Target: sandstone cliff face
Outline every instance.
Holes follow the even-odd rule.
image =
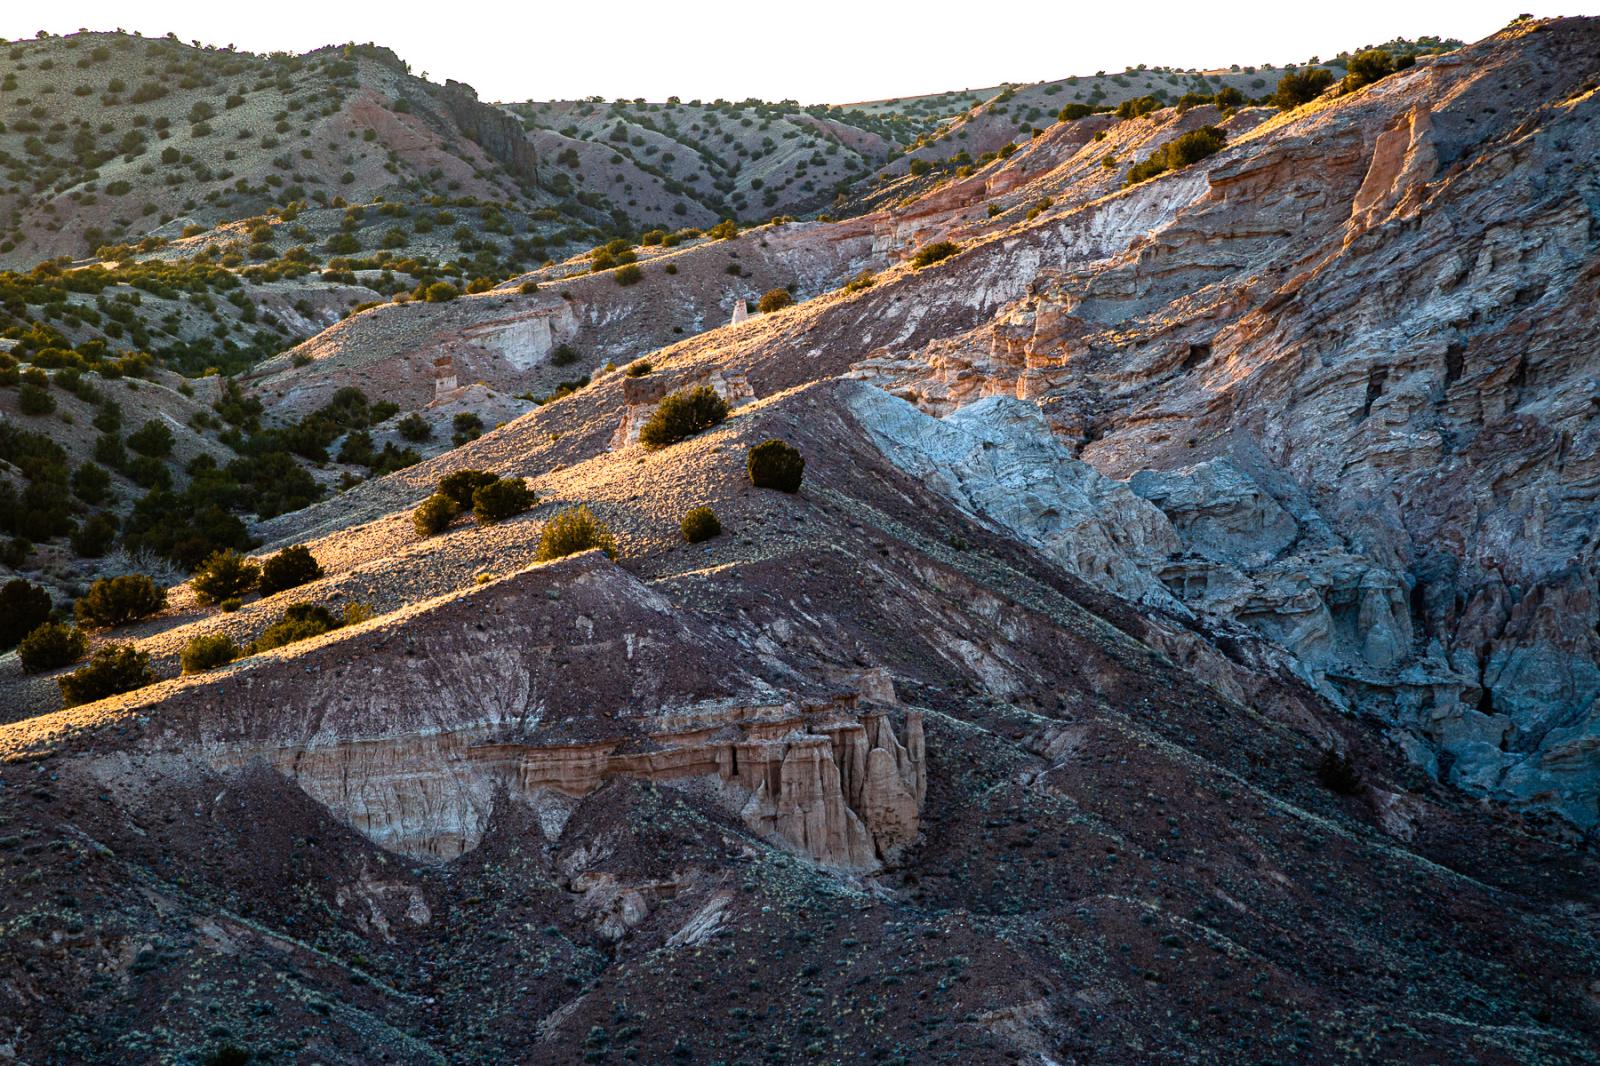
[[[189,751],[220,771],[265,762],[376,844],[401,854],[444,861],[476,848],[501,803],[527,806],[549,840],[558,839],[573,804],[616,778],[652,782],[666,787],[708,788],[755,833],[825,865],[851,870],[875,869],[915,839],[927,784],[922,715],[900,707],[887,676],[870,673],[778,690],[725,638],[693,629],[654,592],[596,552],[575,559],[541,566],[289,649],[285,656],[256,656],[218,676],[160,687],[152,746]],[[890,714],[903,718],[904,743],[896,735]]]
[[[451,860],[477,847],[495,814],[496,802],[516,802],[533,811],[548,841],[559,839],[572,805],[614,779],[646,781],[666,787],[706,787],[761,836],[823,864],[847,870],[873,870],[915,840],[927,776],[920,713],[906,713],[907,745],[898,742],[884,711],[862,711],[846,700],[821,706],[713,704],[646,724],[655,729],[647,737],[552,745],[505,739],[503,732],[479,727],[431,737],[323,740],[229,747],[212,753],[211,763],[221,769],[263,759],[362,834],[389,850],[419,858]]]

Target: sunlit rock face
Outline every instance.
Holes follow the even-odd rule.
[[[846,685],[785,693],[740,668],[734,645],[675,616],[662,597],[597,553],[589,553],[419,606],[410,616],[346,634],[298,657],[286,668],[190,689],[163,702],[162,734],[222,771],[264,761],[377,845],[406,856],[450,861],[478,846],[501,804],[524,805],[550,841],[558,838],[573,805],[612,780],[708,791],[757,835],[825,865],[846,870],[874,870],[916,838],[928,780],[922,714],[900,706],[888,676],[868,670]]]
[[[446,736],[235,750],[218,753],[218,766],[261,757],[367,837],[387,849],[418,858],[451,860],[478,846],[500,802],[520,803],[534,811],[549,840],[558,839],[572,805],[613,779],[648,781],[663,787],[708,788],[759,835],[830,867],[870,871],[915,839],[927,779],[921,716],[913,711],[905,716],[906,743],[900,743],[885,711],[860,712],[848,701],[832,707],[714,705],[667,716],[685,729],[652,733],[647,738],[549,746],[500,739],[497,730],[468,730]]]
[[[1344,99],[1260,124],[1199,167],[1063,213],[1058,224],[1015,233],[1009,256],[943,268],[990,292],[1002,262],[1009,294],[999,311],[953,335],[864,354],[853,373],[938,416],[970,409],[1001,425],[993,396],[1033,402],[1065,450],[1163,512],[1178,550],[1102,565],[1097,584],[1148,604],[1151,591],[1127,575],[1139,569],[1193,612],[1243,623],[1289,650],[1301,675],[1337,704],[1378,717],[1429,770],[1468,789],[1558,811],[1586,827],[1600,823],[1600,754],[1587,738],[1600,693],[1600,571],[1592,529],[1600,498],[1600,430],[1596,417],[1596,216],[1582,159],[1597,150],[1597,98],[1583,78],[1596,29],[1576,20],[1522,35],[1501,51],[1424,63]],[[1033,251],[1116,234],[1113,217],[1141,220],[1139,234],[1031,269]],[[1013,525],[1014,494],[1020,480],[996,471],[994,520]],[[1078,187],[1060,171],[1035,178],[1033,193],[1071,199]],[[1147,519],[1112,521],[1141,547],[1152,545]],[[1040,461],[1046,444],[1017,441],[1012,462]],[[1082,513],[1082,499],[1055,490],[1063,513]],[[1097,534],[1075,538],[1082,551],[1103,555]],[[953,490],[969,502],[985,496],[966,485]]]

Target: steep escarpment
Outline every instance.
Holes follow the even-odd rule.
[[[1183,531],[1187,559],[1166,566],[1164,584],[1192,606],[1249,623],[1284,643],[1331,698],[1386,721],[1427,766],[1465,786],[1557,809],[1586,827],[1597,822],[1597,778],[1585,726],[1600,690],[1594,636],[1594,423],[1588,393],[1596,254],[1592,180],[1575,162],[1595,136],[1590,22],[1556,22],[1422,65],[1339,102],[1262,126],[1198,173],[1160,179],[1114,200],[1182,205],[1122,251],[1035,276],[1028,293],[969,334],[862,362],[858,372],[939,414],[995,393],[1037,403],[1058,436],[1084,460],[1164,508]],[[1109,208],[1091,204],[1049,228],[1064,231]],[[1205,511],[1243,508],[1242,517],[1218,524]]]
[[[538,183],[538,154],[519,122],[505,111],[479,102],[475,90],[461,83],[447,80],[440,97],[460,130],[509,172],[531,184]]]

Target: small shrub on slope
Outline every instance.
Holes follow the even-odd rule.
[[[601,548],[610,558],[615,558],[616,546],[614,538],[606,525],[592,514],[586,506],[580,505],[557,514],[547,522],[541,534],[537,557],[538,561],[549,561],[594,548]]]
[[[262,567],[231,549],[225,549],[214,553],[203,562],[192,580],[192,586],[201,604],[214,604],[223,600],[241,596],[257,587]]]
[[[925,245],[919,249],[912,259],[913,268],[921,269],[955,255],[961,250],[959,245],[950,241],[939,241]]]
[[[112,644],[97,649],[87,665],[56,680],[65,706],[73,706],[140,688],[156,680],[149,666],[150,655],[127,644]]]
[[[435,493],[424,500],[413,512],[413,527],[420,536],[432,536],[442,532],[459,512],[460,508],[451,497],[442,493]]]
[[[758,310],[763,314],[769,314],[793,305],[795,301],[793,297],[787,290],[780,288],[774,288],[765,293],[761,298],[758,304]]]
[[[1124,184],[1131,186],[1170,170],[1174,170],[1191,164],[1218,152],[1226,145],[1226,135],[1214,126],[1205,126],[1187,133],[1161,146],[1146,159],[1130,168]]]
[[[1371,49],[1359,52],[1350,58],[1346,75],[1342,80],[1340,86],[1341,93],[1349,93],[1379,80],[1396,71],[1394,55],[1383,49]]]
[[[498,475],[491,471],[464,469],[447,474],[439,483],[437,492],[450,498],[461,512],[472,508],[473,497],[477,490],[498,480]]]
[[[417,412],[411,412],[397,423],[396,427],[401,436],[408,441],[419,443],[431,439],[433,432],[432,427],[424,417]]]
[[[1331,71],[1320,68],[1309,68],[1299,71],[1290,71],[1281,77],[1270,102],[1283,110],[1292,110],[1314,99],[1329,87],[1334,81]]]
[[[701,506],[689,510],[684,516],[680,525],[680,531],[685,542],[692,544],[706,541],[720,534],[722,530],[720,521],[713,510],[709,507]]]
[[[1324,753],[1316,769],[1318,779],[1326,788],[1340,795],[1354,795],[1360,792],[1362,784],[1360,775],[1353,761],[1348,754],[1335,748],[1328,748]]]
[[[225,665],[239,658],[240,652],[230,637],[225,634],[210,634],[193,637],[183,648],[180,655],[182,674],[196,674]]]
[[[308,583],[323,576],[323,569],[309,549],[303,545],[293,545],[267,559],[262,565],[259,586],[260,593],[264,596]]]
[[[57,623],[45,622],[34,629],[18,644],[18,653],[21,664],[25,672],[36,673],[54,669],[70,664],[83,656],[87,649],[87,639],[78,629]]]
[[[52,606],[51,597],[46,591],[18,577],[0,587],[0,649],[11,649],[31,632],[48,621]]]
[[[473,494],[473,513],[475,521],[481,526],[491,525],[527,510],[535,503],[536,497],[522,478],[504,478],[480,487]]]
[[[664,397],[641,429],[639,439],[641,444],[652,450],[662,448],[704,431],[724,421],[728,413],[727,403],[711,388],[703,385],[687,390],[680,390]]]
[[[166,604],[166,591],[155,586],[150,577],[141,573],[96,580],[86,594],[75,603],[74,612],[79,625],[91,627],[113,627],[127,624],[157,612]]]
[[[782,440],[770,439],[751,448],[747,457],[747,472],[753,485],[760,488],[769,488],[791,493],[797,492],[803,477],[804,459],[796,449]]]
[[[298,603],[288,606],[281,617],[267,627],[251,646],[254,653],[280,647],[334,630],[341,625],[341,620],[335,617],[325,606],[309,603]]]

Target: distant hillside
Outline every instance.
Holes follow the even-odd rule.
[[[485,104],[466,83],[423,81],[392,51],[369,43],[266,56],[115,33],[84,33],[0,45],[0,218],[0,398],[9,433],[0,442],[0,541],[6,565],[70,590],[105,566],[116,546],[157,553],[188,567],[209,547],[249,547],[260,521],[437,454],[642,354],[726,323],[736,304],[779,289],[802,301],[837,288],[906,238],[885,233],[878,209],[960,196],[978,173],[997,226],[1030,209],[1003,193],[1047,159],[1119,122],[1110,109],[1213,101],[1219,91],[1255,100],[1275,89],[1280,68],[1195,72],[1144,70],[841,106],[669,99]],[[811,228],[771,219],[860,215],[821,241]],[[127,443],[149,423],[173,437],[141,452]],[[1394,42],[1396,54],[1445,47],[1446,41]],[[1116,171],[1093,169],[1085,187],[1114,184]],[[1091,117],[1057,122],[1067,104]],[[175,539],[169,526],[204,527]]]
[[[630,217],[643,216],[667,225],[702,224],[725,216],[744,220],[816,211],[934,125],[899,115],[873,117],[862,112],[755,101],[683,104],[675,98],[665,103],[580,101],[518,104],[511,107],[524,121],[543,159],[553,160],[562,179],[594,186],[596,174],[612,173],[612,197]]]

